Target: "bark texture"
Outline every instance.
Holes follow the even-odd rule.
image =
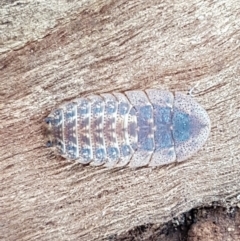
[[[13,1],[2,0],[0,4],[0,197],[0,240],[113,240],[114,236],[141,224],[167,222],[173,217],[194,207],[217,201],[235,200],[240,191],[240,142],[239,138],[240,78],[240,5],[236,0],[208,1],[176,1],[172,0],[162,1],[91,0]],[[208,110],[212,123],[211,134],[204,148],[187,161],[153,169],[147,168],[132,170],[128,168],[113,170],[84,166],[64,160],[45,147],[43,120],[53,108],[71,99],[91,93],[100,93],[133,89],[159,88],[186,92],[197,83],[196,100]]]

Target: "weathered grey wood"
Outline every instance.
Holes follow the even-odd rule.
[[[100,240],[145,223],[162,223],[181,213],[199,205],[234,197],[240,192],[240,146],[239,141],[240,75],[240,7],[237,1],[162,1],[103,1],[99,0],[79,1],[29,1],[1,1],[0,6],[0,179],[0,240]],[[179,90],[185,92],[198,83],[196,100],[206,108],[212,121],[212,132],[204,148],[189,160],[183,163],[170,165],[155,169],[143,168],[135,171],[128,168],[120,170],[110,170],[79,165],[60,158],[45,147],[43,120],[54,107],[70,99],[91,93],[100,93],[140,88],[160,88],[172,91]]]

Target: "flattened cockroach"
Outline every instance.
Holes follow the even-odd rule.
[[[98,95],[90,95],[86,97],[77,99],[64,105],[53,111],[46,119],[50,133],[51,133],[48,145],[57,148],[59,154],[68,159],[72,160],[76,160],[83,164],[100,165],[104,165],[110,167],[117,167],[127,165],[131,167],[150,166],[157,166],[175,162],[180,162],[185,160],[191,156],[199,150],[207,140],[210,130],[210,120],[206,111],[190,96],[177,92],[173,96],[172,92],[155,89],[148,89],[144,91],[140,90],[128,91],[124,93],[109,93]]]

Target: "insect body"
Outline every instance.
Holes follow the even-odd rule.
[[[144,91],[138,90],[121,93],[110,93],[98,95],[91,95],[87,97],[77,99],[60,107],[52,112],[46,120],[51,133],[50,141],[51,145],[57,147],[58,152],[65,158],[78,161],[83,164],[100,165],[111,167],[123,166],[127,165],[131,167],[150,166],[157,166],[175,162],[179,162],[187,159],[200,149],[207,139],[210,131],[210,120],[205,110],[191,97],[176,91],[174,96],[171,92],[155,89],[148,89]]]

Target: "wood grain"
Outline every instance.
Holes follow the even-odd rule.
[[[239,138],[240,80],[240,6],[235,0],[211,1],[160,1],[88,0],[22,1],[14,0],[0,2],[0,182],[0,240],[113,240],[114,235],[124,232],[136,226],[149,223],[163,223],[175,216],[196,206],[207,205],[213,201],[235,200],[240,191],[240,142]],[[134,170],[128,168],[112,170],[81,165],[64,160],[45,147],[43,120],[53,108],[74,98],[92,93],[101,93],[134,89],[157,88],[186,92],[197,83],[196,99],[209,113],[212,123],[212,130],[209,139],[203,149],[186,162],[161,167],[155,169],[145,168]]]

